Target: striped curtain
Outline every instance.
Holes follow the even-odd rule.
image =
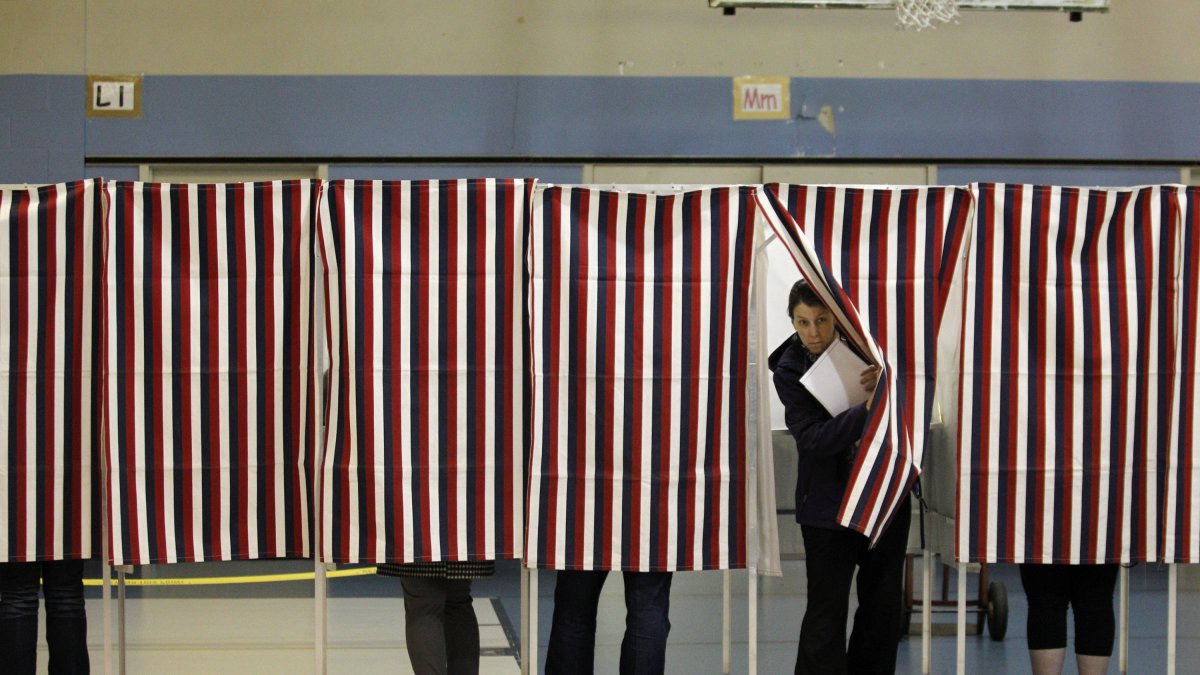
[[[877,341],[893,373],[897,410],[910,432],[916,464],[920,466],[933,409],[935,380],[938,370],[937,339],[942,329],[952,280],[958,271],[973,201],[967,189],[951,187],[915,187],[909,188],[809,186],[772,184],[765,187],[779,198],[801,229],[810,236],[818,258],[827,266],[865,322],[866,328]]]
[[[1163,562],[1200,563],[1200,496],[1196,492],[1200,477],[1200,424],[1196,419],[1200,395],[1200,340],[1197,335],[1200,323],[1200,188],[1192,187],[1179,192],[1183,216],[1178,272],[1177,319],[1175,365],[1176,379],[1170,442],[1168,446],[1165,492]]]
[[[763,190],[758,199],[767,221],[787,250],[801,275],[834,314],[841,333],[875,363],[884,365],[884,373],[874,395],[858,452],[838,514],[838,522],[877,541],[919,474],[919,461],[914,452],[909,418],[897,394],[897,370],[885,357],[882,349],[869,330],[853,301],[815,247],[808,233],[792,215],[779,196],[783,191],[776,188]]]
[[[310,556],[310,497],[315,401],[311,367],[312,229],[318,182],[300,180],[242,184],[174,185],[118,181],[105,186],[109,194],[109,251],[107,276],[107,466],[112,563],[116,565]]]
[[[529,409],[525,272],[525,237],[532,180],[483,180],[375,182],[335,181],[327,184],[320,208],[321,255],[324,264],[329,348],[332,360],[330,405],[322,473],[322,560],[339,563],[506,559],[520,557],[522,463]]]
[[[1179,212],[1175,187],[1154,187],[1114,190],[1016,185],[976,184],[977,225],[967,267],[960,369],[958,556],[963,561],[1057,563],[1143,562],[1159,559],[1159,472],[1169,440],[1174,367],[1176,240]]]
[[[91,558],[99,547],[100,511],[98,499],[101,410],[100,371],[103,339],[101,284],[97,282],[103,269],[103,192],[98,180],[89,180],[24,189],[0,190],[0,563]]]
[[[655,195],[549,186],[535,193],[530,241],[530,303],[534,389],[526,555],[529,568],[654,571],[742,568],[746,566],[747,334],[755,188],[719,188]]]

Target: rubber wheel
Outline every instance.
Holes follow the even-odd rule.
[[[990,637],[994,641],[1002,641],[1006,635],[1008,620],[1008,605],[1006,588],[1002,583],[994,581],[989,584],[987,604],[987,626]]]

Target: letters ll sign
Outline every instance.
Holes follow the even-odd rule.
[[[124,117],[135,118],[140,117],[142,89],[142,79],[140,75],[89,75],[87,79],[88,93],[86,108],[88,117]]]

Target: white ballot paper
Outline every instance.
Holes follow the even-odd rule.
[[[846,410],[867,400],[873,392],[865,390],[860,382],[861,372],[869,366],[840,339],[835,339],[833,343],[821,354],[800,380],[801,384],[822,404],[831,415],[835,416]]]

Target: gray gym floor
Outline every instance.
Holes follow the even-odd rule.
[[[314,671],[315,608],[311,580],[240,585],[129,586],[126,603],[126,664],[128,673],[293,673]],[[366,575],[329,579],[327,664],[330,673],[409,673],[403,633],[403,607],[398,580]],[[670,673],[720,673],[722,669],[722,573],[718,572],[677,573],[673,585],[667,666]],[[791,673],[805,600],[803,561],[784,561],[784,577],[760,577],[758,599],[758,673]],[[518,673],[520,570],[515,562],[501,562],[495,577],[475,582],[474,591],[481,630],[483,673]],[[1167,567],[1140,564],[1130,569],[1129,673],[1165,673],[1167,641]],[[1027,673],[1029,669],[1024,640],[1026,605],[1014,565],[990,566],[990,580],[1004,584],[1009,600],[1008,630],[1002,642],[969,631],[966,643],[967,673]],[[311,561],[159,566],[138,568],[130,578],[230,577],[311,570]],[[597,673],[616,673],[624,619],[621,575],[613,574],[601,600],[596,659]],[[1179,600],[1179,673],[1196,672],[1200,661],[1200,592],[1182,582]],[[748,672],[746,571],[734,571],[732,581],[731,673]],[[99,588],[88,587],[89,634],[93,672],[104,672],[103,619]],[[543,665],[553,606],[554,573],[542,572],[539,578],[538,663]],[[956,640],[953,633],[932,638],[932,673],[956,672]],[[917,633],[900,641],[898,673],[921,673],[921,637]],[[934,616],[937,633],[953,631],[953,613]],[[968,601],[977,599],[978,576],[968,575]],[[952,596],[957,585],[952,576],[949,587]],[[96,575],[100,567],[92,565],[88,576]],[[915,575],[919,590],[920,560]],[[1116,656],[1109,672],[1117,672]]]

